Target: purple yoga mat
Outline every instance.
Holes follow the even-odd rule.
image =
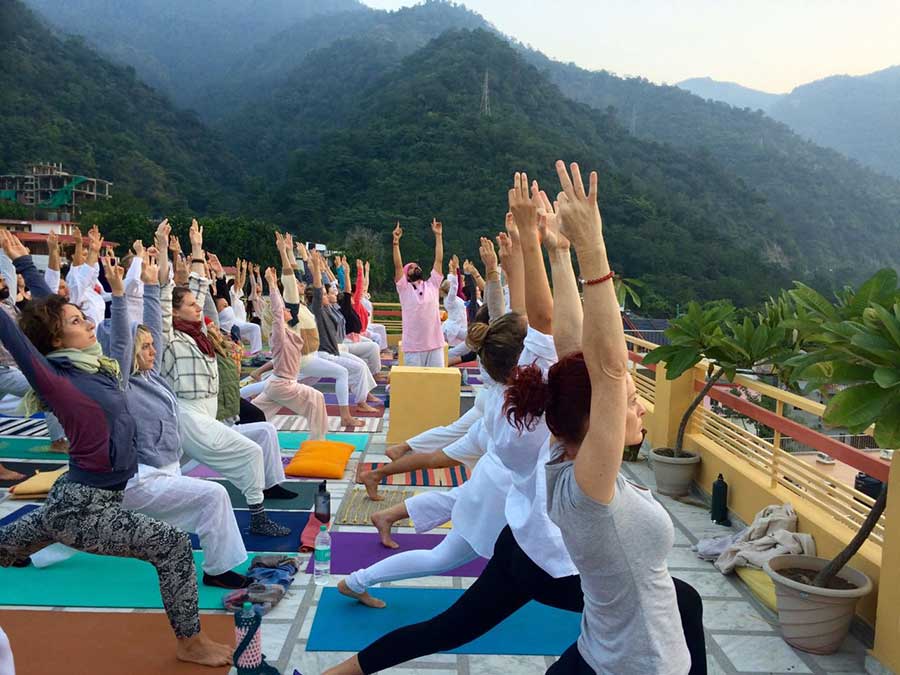
[[[411,550],[430,550],[443,540],[444,535],[421,534],[394,534],[393,538],[400,545],[400,549],[389,549],[381,545],[379,535],[375,533],[339,532],[331,532],[331,572],[335,574],[349,574],[359,569],[367,567],[392,555]],[[457,568],[436,574],[435,576],[454,576],[479,577],[488,561],[482,558],[478,558]],[[315,559],[311,555],[306,572],[312,574]]]

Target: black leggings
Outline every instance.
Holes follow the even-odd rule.
[[[451,607],[429,620],[397,629],[381,637],[357,654],[363,673],[374,673],[425,655],[451,650],[468,643],[489,631],[533,599],[548,606],[580,613],[584,610],[584,602],[579,575],[553,578],[533,562],[521,549],[507,525],[500,534],[494,548],[494,553],[480,577]],[[705,642],[702,623],[702,605],[699,594],[687,584],[675,579],[675,584],[685,637],[692,657],[691,675],[706,675]]]

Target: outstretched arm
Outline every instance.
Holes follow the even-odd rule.
[[[530,190],[526,173],[516,173],[514,179],[514,187],[508,192],[509,206],[518,227],[524,268],[525,300],[529,324],[536,330],[549,336],[552,332],[553,300],[542,256],[537,226],[537,209],[541,202],[536,181]]]
[[[435,239],[435,254],[433,266],[433,271],[437,273],[439,276],[443,276],[443,261],[444,255],[442,233],[442,223],[433,218],[431,226]]]
[[[506,232],[499,234],[497,240],[501,258],[501,264],[506,273],[510,297],[510,310],[527,316],[525,297],[524,265],[517,226],[511,213],[506,214]]]
[[[403,231],[398,220],[397,223],[392,233],[393,241],[392,248],[395,273],[394,277],[395,282],[399,282],[403,275],[403,264],[399,245],[403,232]]]
[[[611,278],[603,282],[586,284],[584,290],[584,303],[592,310],[585,313],[583,332],[583,351],[592,389],[589,429],[575,460],[575,478],[582,490],[593,499],[607,504],[614,498],[616,477],[620,467],[625,439],[626,416],[629,404],[627,387],[628,357],[619,308]],[[576,249],[582,273],[587,280],[598,280],[608,276],[610,269],[602,233],[602,223],[597,201],[597,173],[590,172],[589,193],[585,192],[579,168],[574,162],[571,166],[571,179],[563,161],[555,164],[563,189],[558,198],[562,234],[570,240]]]
[[[481,237],[480,242],[480,255],[486,271],[485,301],[488,307],[489,316],[491,320],[498,318],[506,313],[505,308],[505,300],[500,282],[500,278],[497,258],[493,244],[489,238]]]
[[[539,231],[550,260],[553,283],[553,336],[558,358],[582,350],[582,337],[583,310],[572,263],[569,241],[559,231],[559,226],[556,212],[543,192],[541,192],[542,206],[539,210]]]

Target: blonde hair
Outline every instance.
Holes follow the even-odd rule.
[[[140,370],[139,366],[138,355],[142,347],[144,336],[148,337],[152,340],[152,334],[148,328],[142,324],[137,326],[134,337],[134,351],[132,369],[132,373],[136,373]]]

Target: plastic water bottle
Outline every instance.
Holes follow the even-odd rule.
[[[245,602],[241,610],[235,614],[235,624],[236,646],[241,645],[247,635],[251,635],[249,643],[240,655],[235,655],[234,664],[239,670],[259,668],[263,660],[261,646],[260,618],[254,610],[252,603]]]
[[[329,580],[331,568],[331,540],[326,526],[322,525],[315,539],[314,564],[314,581],[316,585],[326,585]]]

